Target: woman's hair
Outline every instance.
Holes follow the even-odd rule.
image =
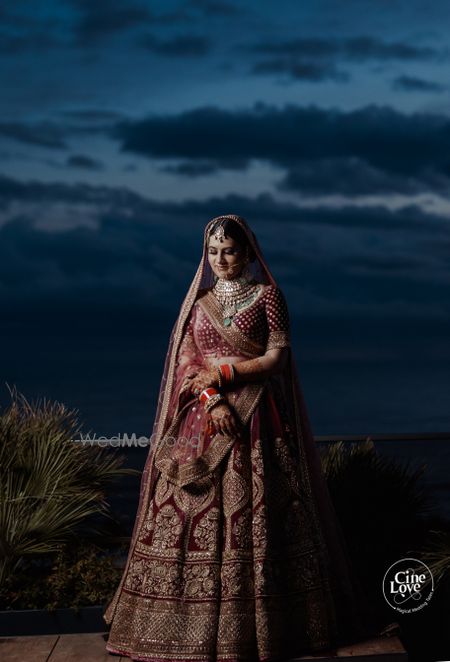
[[[235,240],[244,250],[247,249],[250,263],[255,261],[256,256],[252,247],[249,242],[245,232],[237,222],[232,219],[219,219],[217,221],[212,227],[209,233],[209,237],[215,233],[219,226],[222,226],[226,236]]]

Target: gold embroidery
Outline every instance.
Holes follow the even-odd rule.
[[[218,543],[218,529],[217,522],[221,516],[218,508],[212,508],[203,516],[195,527],[193,532],[193,536],[197,545],[202,549],[214,549]]]
[[[268,337],[266,347],[266,351],[271,349],[278,348],[289,347],[291,343],[290,342],[289,334],[287,331],[283,331],[279,330],[280,331],[270,331]]]
[[[236,541],[237,548],[249,549],[252,545],[252,510],[249,506],[240,515],[232,527],[232,532]]]
[[[170,547],[174,547],[176,544],[182,531],[182,525],[180,517],[173,506],[169,504],[167,504],[160,509],[155,519],[155,528],[152,542],[152,546],[155,550],[160,551],[164,550]]]
[[[224,599],[237,598],[248,598],[255,594],[253,575],[253,568],[251,563],[239,562],[224,564],[221,575],[222,593]]]
[[[286,476],[290,486],[294,493],[299,496],[301,492],[298,477],[296,459],[292,457],[286,440],[281,438],[276,438],[273,442],[273,448],[275,455],[278,459],[280,468]]]
[[[250,443],[238,441],[231,450],[222,475],[219,468],[211,477],[208,497],[199,518],[199,490],[194,490],[195,497],[184,501],[182,543],[178,549],[162,545],[157,548],[142,544],[139,548],[143,553],[134,555],[109,636],[107,650],[125,653],[134,657],[157,657],[162,660],[189,659],[205,662],[211,659],[261,659],[265,657],[297,657],[305,651],[323,648],[334,634],[334,620],[330,586],[321,566],[323,559],[311,535],[312,522],[302,519],[303,505],[297,502],[294,509],[285,509],[278,497],[273,498],[273,486],[266,478],[277,481],[287,457],[281,441],[268,440],[269,448],[261,438]],[[160,541],[175,511],[170,505],[173,498],[178,504],[187,489],[174,486],[174,490],[161,505],[155,516],[155,537]],[[225,536],[223,549],[219,544],[223,525],[228,531],[227,518],[231,523],[232,536]],[[161,473],[156,488],[162,497],[166,488]],[[269,540],[279,540],[280,546],[266,547]],[[271,459],[271,447],[280,465],[274,465]]]
[[[223,488],[227,498],[224,498],[224,503],[223,508],[225,514],[229,520],[232,514],[241,508],[249,499],[249,494],[246,482],[242,475],[235,470],[231,465],[228,471],[226,471],[223,483]]]
[[[180,418],[177,418],[168,430],[166,443],[161,443],[156,453],[155,465],[166,475],[167,479],[179,486],[184,486],[194,482],[199,484],[213,472],[226,456],[236,441],[236,437],[228,435],[216,434],[204,453],[190,461],[181,464],[174,458],[170,456],[172,446],[169,440],[176,435]],[[242,386],[238,397],[234,404],[234,408],[244,426],[247,423],[258,404],[262,395],[264,384],[254,383]]]
[[[155,489],[155,502],[158,507],[161,507],[162,503],[168,499],[173,492],[173,486],[169,481],[168,482],[163,474],[158,481],[157,485]]]
[[[206,476],[200,481],[182,486],[177,486],[174,490],[174,501],[183,512],[189,511],[192,517],[206,508],[212,501],[214,497],[214,485],[211,476]]]
[[[197,302],[203,309],[216,330],[231,346],[235,347],[243,354],[250,356],[260,355],[264,353],[264,347],[257,343],[251,340],[236,326],[234,322],[228,327],[223,326],[223,320],[222,311],[219,303],[212,292],[208,290]]]
[[[254,543],[254,547],[261,549],[265,547],[267,536],[267,526],[266,517],[265,513],[264,506],[260,506],[259,510],[254,514],[253,519],[252,527],[253,531]]]

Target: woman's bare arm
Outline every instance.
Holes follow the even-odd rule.
[[[275,348],[267,350],[263,356],[251,359],[234,364],[235,383],[256,382],[283,371],[287,364],[289,349],[287,346],[280,348]]]

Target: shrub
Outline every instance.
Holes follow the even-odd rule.
[[[10,406],[0,415],[0,587],[19,567],[27,557],[33,558],[59,551],[69,543],[76,543],[79,539],[100,540],[104,532],[103,523],[114,519],[105,497],[105,488],[120,475],[140,473],[134,470],[121,468],[124,458],[99,447],[74,442],[81,433],[76,410],[68,410],[64,404],[45,400],[30,403],[13,388]]]

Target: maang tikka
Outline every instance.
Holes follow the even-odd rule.
[[[222,221],[218,228],[216,228],[215,233],[214,231],[213,235],[215,238],[217,240],[221,242],[225,239],[225,233],[223,225],[223,223]]]

